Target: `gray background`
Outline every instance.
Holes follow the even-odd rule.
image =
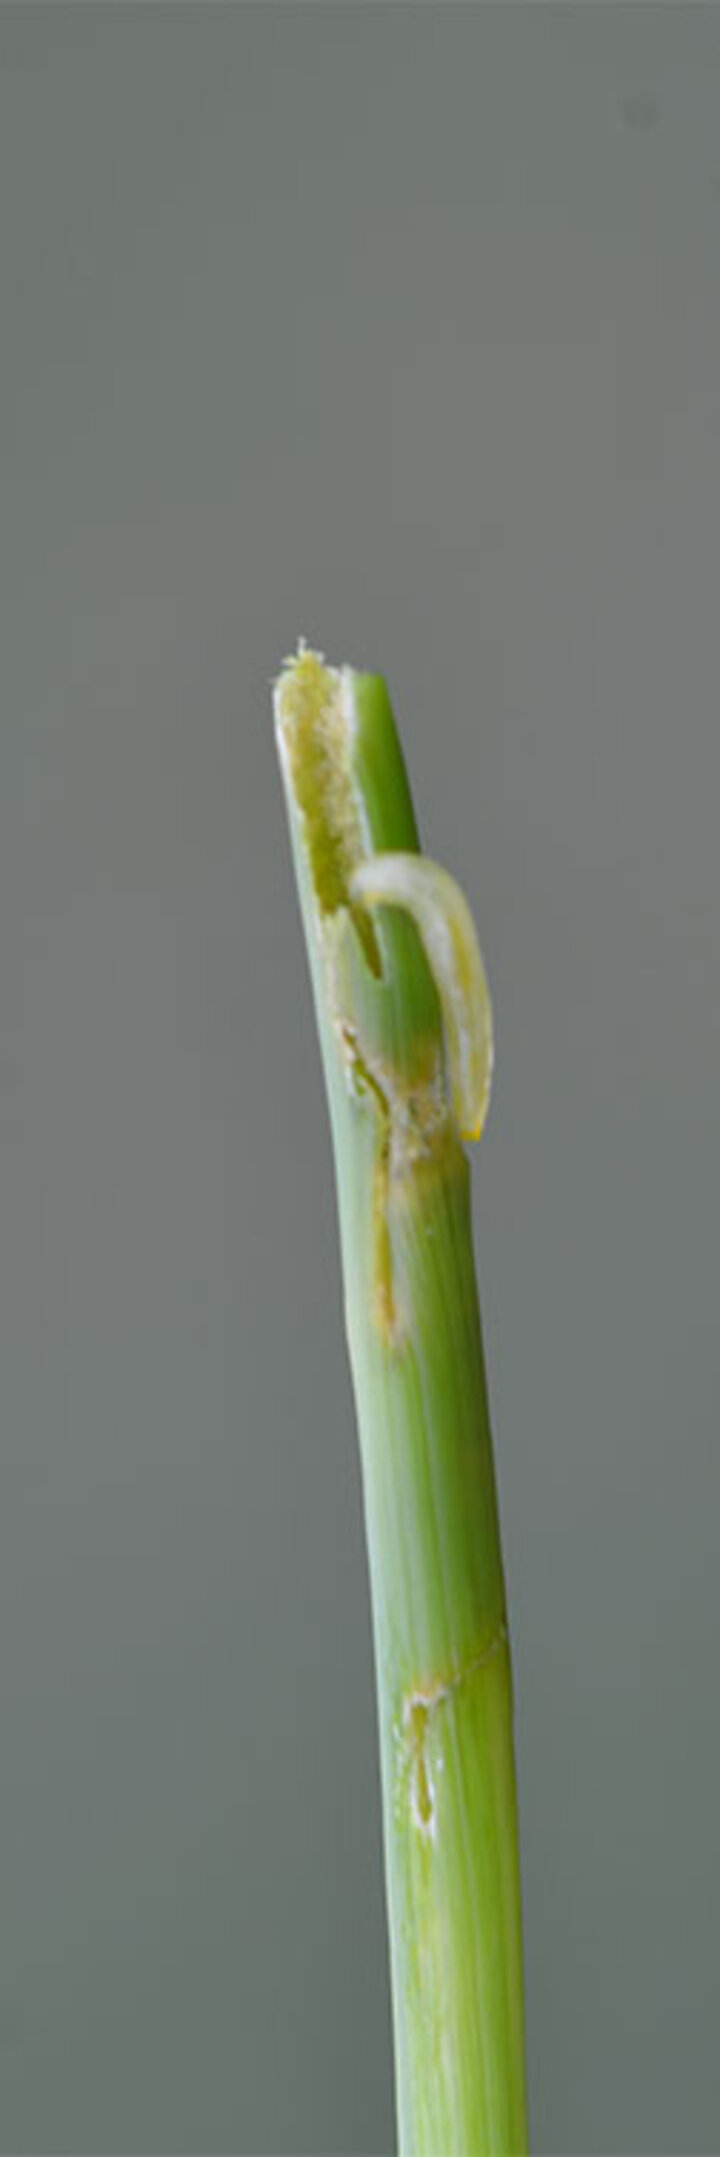
[[[5,9],[0,18],[1,533],[0,946],[1,1401],[0,1664],[0,2132],[4,2152],[387,2152],[394,2135],[373,1702],[358,1466],[342,1335],[328,1139],[269,717],[268,679],[301,630],[330,654],[386,670],[400,711],[427,846],[463,879],[481,928],[498,1014],[497,1094],[475,1173],[478,1243],[517,1668],[533,2127],[539,2152],[718,2151],[718,1161],[720,1077],[717,832],[720,633],[720,11],[713,7],[193,7]]]

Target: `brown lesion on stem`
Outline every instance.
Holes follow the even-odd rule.
[[[342,1051],[354,1089],[371,1100],[376,1120],[375,1161],[372,1190],[372,1270],[374,1319],[389,1346],[401,1347],[405,1336],[393,1257],[391,1218],[394,1205],[403,1201],[416,1181],[447,1172],[460,1148],[448,1113],[442,1066],[434,1043],[412,1079],[369,1054],[360,1041],[356,1029],[340,1019],[339,1030]]]
[[[375,1159],[372,1186],[371,1206],[373,1315],[380,1330],[390,1342],[395,1338],[398,1328],[392,1249],[389,1221],[389,1193],[392,1140],[392,1121],[389,1097],[367,1058],[363,1055],[355,1030],[342,1022],[340,1032],[344,1054],[348,1060],[353,1084],[356,1090],[369,1096],[375,1112]]]
[[[403,1699],[402,1726],[406,1757],[410,1773],[410,1795],[412,1815],[418,1830],[434,1839],[436,1823],[435,1793],[430,1762],[430,1740],[436,1718],[466,1685],[478,1678],[501,1654],[510,1652],[507,1623],[504,1616],[487,1642],[458,1665],[413,1688]]]
[[[423,1699],[413,1699],[408,1705],[405,1720],[411,1767],[411,1799],[414,1818],[422,1833],[431,1833],[434,1821],[434,1794],[427,1756],[427,1740],[430,1709]]]

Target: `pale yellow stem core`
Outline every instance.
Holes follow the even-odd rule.
[[[410,916],[419,934],[438,992],[442,1013],[451,1098],[462,1137],[479,1140],[486,1120],[490,1096],[494,1053],[492,1007],[485,969],[470,909],[453,876],[423,855],[391,852],[374,855],[355,868],[349,884],[355,904],[371,909],[379,905],[398,907]]]

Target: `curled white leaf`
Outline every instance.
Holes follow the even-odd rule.
[[[394,906],[408,913],[418,931],[438,992],[442,1014],[452,1103],[463,1138],[480,1138],[489,1107],[494,1053],[492,1007],[485,969],[470,909],[456,881],[446,870],[419,854],[389,852],[372,855],[355,870],[350,883],[353,899],[363,907]]]

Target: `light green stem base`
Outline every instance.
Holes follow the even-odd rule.
[[[526,2149],[521,1923],[509,1650],[469,1215],[467,1166],[459,1147],[455,1160],[390,1194],[391,1237],[404,1297],[404,1340],[387,1347],[372,1322],[371,1268],[360,1283],[355,1256],[348,1256],[350,1348],[359,1423],[372,1595],[380,1732],[400,2149],[433,2157],[467,2157]],[[341,1217],[349,1217],[353,1255],[368,1248],[356,1225],[356,1202],[340,1176]]]

